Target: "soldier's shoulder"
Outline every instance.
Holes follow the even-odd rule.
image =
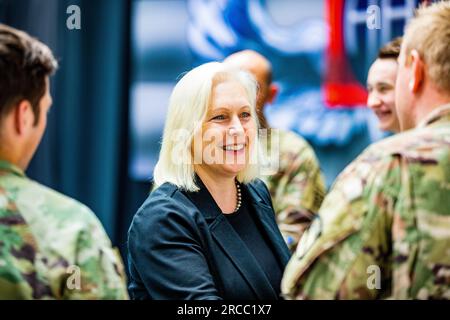
[[[81,210],[86,213],[91,213],[91,210],[85,205],[79,201],[60,192],[56,190],[41,184],[34,182],[36,186],[36,188],[40,188],[45,192],[47,196],[49,201],[55,204],[55,206],[65,207],[77,209]]]
[[[25,212],[31,211],[36,215],[40,215],[43,220],[47,219],[51,219],[54,221],[62,220],[69,221],[74,224],[77,222],[83,224],[97,223],[97,219],[92,211],[85,205],[75,199],[65,195],[58,191],[44,185],[36,181],[28,179],[22,179],[15,185],[15,201],[20,211],[27,215]]]
[[[280,149],[281,156],[294,155],[300,155],[305,158],[313,157],[315,160],[316,156],[312,147],[304,138],[292,131],[288,131],[277,129],[279,137]]]
[[[285,141],[289,143],[290,144],[299,145],[297,146],[311,147],[310,145],[303,137],[296,133],[292,131],[285,130],[279,129],[275,129],[279,132],[280,141]]]
[[[397,134],[372,144],[365,149],[356,159],[343,170],[336,180],[335,185],[340,182],[339,187],[344,187],[348,184],[356,182],[359,184],[363,181],[367,182],[368,180],[381,181],[388,178],[399,170],[395,170],[398,166],[402,166],[407,170],[411,170],[415,172],[430,169],[429,164],[441,165],[440,163],[446,159],[450,153],[450,132],[445,133],[437,132],[432,128],[423,128],[421,129],[416,129]]]
[[[413,158],[430,155],[435,151],[445,149],[450,150],[450,128],[444,128],[426,127],[422,128],[414,129],[401,133],[392,136],[370,145],[363,153],[364,156],[372,157],[387,158],[394,156],[398,156],[408,158]]]

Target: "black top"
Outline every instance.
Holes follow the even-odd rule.
[[[254,209],[249,203],[249,199],[245,192],[242,195],[242,204],[237,212],[230,214],[225,214],[225,216],[234,229],[243,241],[249,250],[259,263],[277,295],[280,294],[280,286],[283,273],[279,263],[277,260],[270,242],[265,233],[263,228],[255,216]]]
[[[154,190],[136,214],[130,227],[128,240],[129,260],[129,292],[132,299],[192,299],[196,300],[213,299],[259,299],[272,300],[280,298],[261,264],[225,217],[202,182],[198,180],[199,192],[186,192],[167,182]],[[290,254],[276,223],[270,196],[266,186],[262,181],[258,180],[242,186],[242,191],[248,195],[247,204],[252,206],[255,220],[265,238],[273,250],[273,255],[282,269],[287,264]]]

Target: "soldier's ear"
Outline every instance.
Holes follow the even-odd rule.
[[[16,134],[23,136],[28,132],[28,130],[34,126],[34,113],[32,109],[31,103],[27,100],[21,100],[16,106],[13,111],[14,123],[14,127],[16,131]]]
[[[421,89],[423,82],[424,78],[425,70],[424,62],[417,50],[413,49],[410,53],[411,64],[412,72],[412,77],[409,84],[409,89],[412,93],[416,93]]]

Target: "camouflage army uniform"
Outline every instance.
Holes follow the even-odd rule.
[[[88,208],[73,200],[26,178],[20,169],[4,161],[0,161],[0,299],[123,299],[128,298],[121,259],[112,248],[109,240],[98,220]]]
[[[384,140],[371,146],[341,173],[319,211],[318,217],[304,234],[294,255],[286,268],[282,283],[282,292],[286,298],[297,299],[377,299],[381,298],[410,299],[450,298],[450,104],[436,110],[415,129]]]
[[[293,251],[297,244],[300,237],[304,231],[310,224],[314,215],[318,210],[322,202],[325,191],[325,187],[324,180],[317,159],[311,146],[301,137],[291,132],[282,131],[277,129],[279,136],[279,169],[276,174],[261,177],[266,183],[271,194],[278,225],[283,236],[289,248]]]

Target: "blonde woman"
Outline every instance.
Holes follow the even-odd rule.
[[[213,62],[199,66],[188,73],[178,82],[171,96],[160,155],[154,174],[156,188],[135,215],[129,231],[129,250],[130,292],[133,299],[275,299],[279,297],[282,272],[289,258],[289,252],[276,224],[270,196],[266,187],[256,176],[258,172],[257,157],[258,146],[257,135],[258,124],[255,108],[257,86],[255,80],[249,74],[217,62]]]

